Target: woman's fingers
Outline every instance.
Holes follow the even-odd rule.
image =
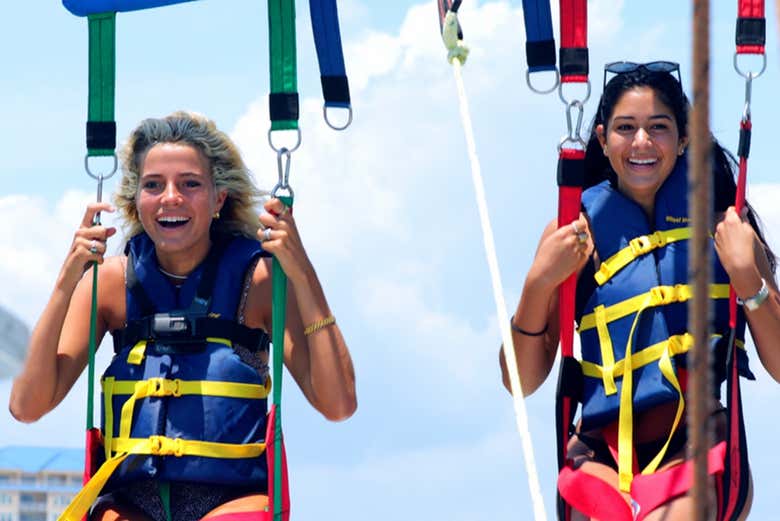
[[[82,227],[91,227],[94,223],[95,217],[98,213],[103,211],[110,212],[114,212],[114,207],[110,203],[106,202],[94,202],[88,204],[84,215],[81,224]]]

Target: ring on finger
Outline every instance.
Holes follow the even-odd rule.
[[[96,240],[92,240],[90,244],[89,251],[93,254],[97,253],[97,247]]]
[[[588,238],[588,234],[585,232],[578,232],[577,235],[577,239],[580,244],[584,244],[586,243]]]
[[[271,240],[271,228],[265,228],[263,232],[262,239],[261,237],[261,242],[265,242]]]

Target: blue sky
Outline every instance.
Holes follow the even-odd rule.
[[[291,175],[299,227],[354,356],[359,396],[359,411],[346,423],[330,424],[312,411],[290,380],[285,379],[285,417],[295,519],[391,520],[403,509],[407,518],[434,520],[531,519],[532,512],[511,401],[501,386],[497,362],[499,335],[452,77],[440,40],[434,2],[342,0],[339,4],[355,112],[355,123],[345,133],[334,133],[322,123],[318,74],[305,2],[298,5],[302,146],[293,156]],[[94,194],[94,183],[82,171],[86,106],[86,22],[67,13],[58,3],[18,2],[6,8],[0,32],[4,71],[0,79],[3,110],[0,204],[0,303],[31,325],[42,311],[84,205]],[[269,187],[276,181],[275,159],[267,147],[267,38],[265,5],[247,0],[212,0],[120,15],[118,22],[117,121],[121,140],[142,117],[159,116],[183,107],[207,114],[235,138],[262,186]],[[558,97],[533,95],[525,85],[522,16],[518,1],[464,1],[460,18],[472,53],[464,70],[505,293],[511,313],[543,227],[556,213],[555,147],[566,126]],[[613,0],[591,0],[589,24],[595,100],[600,91],[601,67],[607,61],[669,59],[681,62],[684,83],[690,84],[690,13],[671,0],[650,3]],[[778,84],[777,32],[772,4],[767,2],[769,69],[755,84],[753,99],[754,130],[749,195],[766,223],[774,249],[780,252],[780,185],[772,152],[779,113],[775,98]],[[767,519],[780,508],[772,419],[765,408],[780,399],[780,387],[766,375],[753,351],[758,381],[743,384],[756,493],[753,518]],[[728,148],[735,150],[744,86],[732,69],[735,6],[719,1],[713,8],[713,132]],[[61,406],[38,424],[18,425],[0,406],[0,444],[79,446],[82,442],[85,386],[81,380]],[[553,377],[526,402],[548,519],[554,518]],[[0,403],[7,402],[11,382],[0,380]],[[97,362],[105,366],[111,353],[106,343]]]

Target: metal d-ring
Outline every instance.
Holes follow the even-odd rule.
[[[338,131],[344,130],[349,127],[352,121],[353,115],[351,104],[345,107],[335,107],[338,108],[346,108],[348,111],[348,118],[346,123],[342,126],[337,126],[331,123],[328,117],[328,105],[326,102],[323,106],[323,116],[326,123],[331,129]]]
[[[105,179],[112,177],[116,172],[118,168],[118,161],[116,153],[112,153],[113,163],[111,171],[106,175],[102,173],[95,174],[90,170],[89,162],[90,154],[85,155],[84,164],[86,173],[91,177],[97,181],[97,195],[96,202],[100,203],[102,200],[103,183]],[[100,212],[97,212],[94,217],[93,222],[95,224],[100,224]]]
[[[762,58],[762,66],[759,72],[755,72],[749,71],[745,72],[740,69],[738,61],[739,53],[735,52],[733,62],[734,68],[737,73],[741,76],[747,80],[755,79],[762,75],[765,71],[767,66],[767,59],[765,54],[761,54]]]
[[[551,72],[555,72],[555,81],[553,85],[548,89],[538,89],[533,86],[531,82],[531,73],[530,69],[527,69],[526,74],[526,81],[529,88],[532,92],[543,95],[548,94],[556,90],[560,83],[560,74],[557,67]],[[543,72],[542,70],[537,72]]]
[[[587,102],[591,95],[591,84],[590,80],[586,80],[586,86],[587,88],[585,97],[581,100],[574,100],[570,101],[565,98],[563,92],[563,87],[565,83],[560,81],[558,85],[558,90],[559,98],[564,104],[568,106],[574,101],[579,101],[583,104]]]
[[[274,145],[272,137],[272,133],[275,131],[272,127],[268,132],[268,138],[269,144],[272,149],[279,154],[282,149],[290,153],[291,153],[298,149],[301,143],[301,131],[299,127],[295,129],[297,133],[297,139],[295,145],[289,149],[285,147],[278,148]]]

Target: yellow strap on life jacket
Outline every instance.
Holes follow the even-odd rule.
[[[595,273],[594,278],[599,286],[605,283],[618,272],[637,258],[650,252],[655,249],[666,246],[666,244],[677,241],[690,239],[692,231],[691,227],[685,227],[659,231],[635,238],[630,241],[628,246],[622,249],[601,263],[599,270]]]
[[[120,415],[120,430],[119,435],[122,439],[130,437],[134,406],[137,400],[147,397],[163,397],[167,396],[178,397],[184,395],[203,395],[250,399],[262,399],[267,397],[270,391],[271,381],[268,377],[265,385],[212,381],[185,381],[178,379],[171,380],[159,377],[154,377],[147,380],[133,381],[110,381],[110,387],[108,379],[103,381],[104,395],[108,387],[108,394],[115,395],[131,395],[123,404]],[[107,404],[107,416],[112,413],[113,405]]]
[[[692,286],[684,283],[672,286],[655,286],[647,292],[606,307],[605,312],[606,323],[610,323],[621,318],[637,313],[641,309],[680,302],[684,302],[692,298]],[[709,284],[709,298],[714,299],[724,299],[729,297],[729,284]],[[583,316],[580,321],[578,332],[580,333],[596,327],[595,312]]]
[[[260,456],[265,450],[265,443],[241,444],[231,444],[167,438],[162,436],[152,436],[148,438],[114,438],[110,450],[118,452],[116,456],[108,459],[75,497],[61,515],[58,521],[80,521],[95,501],[107,481],[119,465],[131,454],[167,456],[195,456],[228,459],[251,458]]]
[[[133,365],[141,365],[145,356],[145,350],[146,350],[148,341],[144,339],[145,340],[139,340],[128,353],[127,363]],[[232,347],[232,342],[228,339],[217,337],[207,337],[206,341],[210,343],[217,343],[225,345],[228,347]]]
[[[594,309],[601,352],[602,362],[604,369],[602,376],[605,393],[608,396],[616,393],[617,389],[614,377],[614,368],[615,364],[614,355],[614,351],[606,320],[605,306],[599,305]]]

